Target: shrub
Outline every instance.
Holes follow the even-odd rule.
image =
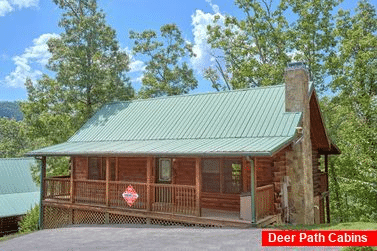
[[[346,247],[341,250],[343,251],[372,251],[377,250],[376,247]]]
[[[39,205],[37,205],[27,212],[27,213],[22,219],[19,223],[19,232],[24,233],[31,232],[39,229]]]

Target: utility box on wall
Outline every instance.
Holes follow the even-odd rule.
[[[240,195],[240,218],[243,220],[250,221],[252,220],[251,209],[251,196],[249,191],[248,193],[244,193]]]

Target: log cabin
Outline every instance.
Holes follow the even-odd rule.
[[[17,232],[18,230],[18,223],[27,212],[30,209],[40,202],[40,190],[34,182],[30,170],[31,166],[37,164],[33,158],[0,158],[0,237]]]
[[[329,138],[322,118],[314,85],[309,80],[308,71],[303,64],[297,63],[289,66],[285,72],[285,84],[273,86],[230,91],[163,97],[106,104],[65,143],[60,144],[29,152],[28,155],[41,158],[42,201],[41,214],[41,225],[45,228],[52,228],[74,224],[153,224],[212,227],[241,227],[260,226],[282,221],[303,224],[311,224],[329,221],[328,170],[328,155],[341,153]],[[70,158],[70,177],[46,177],[46,156],[66,156]],[[324,155],[324,167],[320,169],[319,158]]]

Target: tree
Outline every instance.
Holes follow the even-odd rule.
[[[56,86],[63,92],[65,105],[70,107],[79,119],[79,124],[88,119],[97,108],[107,102],[117,100],[129,100],[133,95],[133,90],[128,79],[125,74],[129,69],[129,59],[128,55],[120,50],[116,37],[115,31],[105,23],[105,14],[99,9],[95,0],[53,0],[64,12],[58,25],[65,30],[58,38],[50,39],[48,43],[49,50],[52,55],[49,61],[48,68],[56,73]]]
[[[223,21],[219,15],[215,15],[214,24],[207,27],[209,37],[208,42],[213,48],[220,49],[223,55],[215,57],[215,66],[205,71],[205,77],[210,80],[215,89],[235,89],[278,84],[283,83],[284,70],[289,60],[286,50],[287,46],[286,42],[288,37],[287,31],[288,27],[287,21],[283,15],[284,5],[280,4],[274,9],[272,9],[272,1],[268,2],[266,1],[236,0],[235,3],[242,11],[245,15],[245,18],[240,20],[232,16],[226,16]],[[220,84],[221,77],[224,81],[226,86]],[[223,65],[220,61],[225,61],[225,68]]]
[[[142,87],[139,93],[140,97],[154,97],[166,95],[170,96],[173,95],[185,94],[197,87],[197,81],[194,76],[193,70],[188,65],[186,61],[184,61],[187,56],[194,56],[192,49],[192,45],[184,41],[180,29],[174,24],[165,24],[160,29],[160,37],[154,30],[146,30],[140,33],[132,31],[130,33],[130,38],[134,40],[135,44],[132,51],[137,55],[143,55],[147,60],[145,70],[142,80]]]
[[[115,32],[105,21],[105,15],[98,7],[95,0],[53,0],[63,11],[59,26],[65,31],[57,38],[53,38],[48,41],[48,47],[51,57],[48,64],[48,68],[56,73],[55,78],[45,75],[34,84],[29,78],[25,83],[28,93],[28,100],[21,104],[25,122],[28,127],[27,135],[35,144],[34,149],[64,142],[78,130],[82,125],[93,113],[97,109],[105,103],[120,100],[127,100],[133,97],[134,92],[126,73],[129,69],[129,56],[119,48]],[[69,164],[67,158],[47,158],[48,175],[64,175],[68,173]],[[34,178],[38,180],[36,167],[34,172]]]
[[[26,127],[25,123],[21,121],[17,121],[14,119],[4,118],[0,118],[0,158],[18,157],[25,153],[31,146],[31,142],[26,136]]]
[[[292,12],[299,16],[293,25],[289,27],[288,34],[290,48],[295,54],[293,59],[297,61],[303,61],[307,64],[311,79],[316,86],[317,91],[322,92],[327,89],[325,79],[329,74],[329,70],[325,64],[326,59],[329,55],[334,54],[336,43],[334,32],[333,33],[335,24],[332,11],[341,2],[337,0],[321,0],[313,1],[291,0],[282,0],[284,5],[292,10]]]
[[[274,4],[272,0],[235,0],[235,4],[240,8],[245,15],[244,20],[231,16],[226,16],[223,21],[218,14],[213,25],[208,26],[209,42],[213,48],[220,49],[224,55],[217,56],[216,65],[210,70],[205,70],[205,78],[209,79],[214,87],[218,89],[220,76],[229,87],[229,89],[235,89],[280,84],[284,82],[283,76],[287,63],[293,60],[306,62],[313,81],[320,90],[325,90],[324,80],[328,71],[324,64],[327,56],[331,54],[336,43],[332,32],[334,24],[331,11],[339,4],[337,0],[304,1],[300,0],[281,0],[279,4]],[[285,14],[289,11],[296,13],[297,17],[292,24],[288,24]],[[225,64],[220,64],[218,60],[224,60]]]
[[[337,198],[332,204],[334,214],[339,220],[352,221],[362,220],[367,221],[377,221],[377,130],[377,48],[377,22],[376,9],[366,1],[360,1],[352,17],[349,11],[339,11],[336,28],[334,32],[339,42],[336,55],[335,53],[328,59],[327,66],[332,72],[332,78],[331,86],[337,95],[326,102],[324,114],[330,129],[330,133],[337,143],[343,154],[330,162],[339,184],[339,190],[344,196]]]

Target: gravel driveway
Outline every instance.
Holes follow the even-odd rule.
[[[261,229],[210,229],[188,228],[158,227],[143,227],[123,225],[118,227],[114,226],[105,225],[103,226],[84,226],[43,230],[8,240],[0,243],[0,251],[29,251],[34,250],[43,251],[66,250],[233,250],[231,251],[241,250],[339,250],[339,248],[329,247],[315,247],[299,248],[277,247],[261,247]]]

